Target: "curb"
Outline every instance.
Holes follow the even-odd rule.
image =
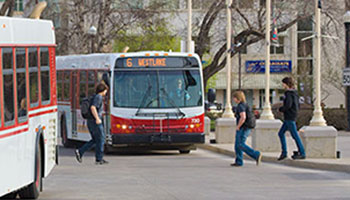
[[[348,164],[325,163],[323,163],[315,162],[311,160],[300,160],[296,161],[289,159],[282,161],[277,161],[277,158],[275,157],[263,155],[262,160],[263,162],[272,163],[289,166],[310,169],[323,170],[328,171],[341,172],[350,173],[350,165]],[[231,150],[224,149],[208,144],[201,144],[197,145],[197,147],[202,149],[221,154],[226,155],[231,157],[235,157],[235,152]],[[245,154],[244,156],[245,159],[250,159]]]

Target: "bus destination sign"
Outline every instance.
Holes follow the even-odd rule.
[[[118,58],[116,62],[116,68],[169,68],[194,68],[194,67],[198,68],[199,66],[197,59],[193,57],[126,57],[124,58]]]
[[[127,57],[126,62],[127,67],[162,67],[166,67],[166,58],[128,58]]]

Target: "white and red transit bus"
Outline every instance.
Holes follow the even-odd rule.
[[[58,104],[61,136],[64,144],[69,145],[76,141],[89,141],[90,137],[86,124],[80,113],[79,107],[81,99],[94,94],[95,85],[101,81],[107,82],[110,87],[109,94],[104,103],[104,123],[106,135],[106,150],[110,147],[121,147],[144,148],[158,150],[178,150],[182,153],[188,153],[195,148],[194,143],[204,143],[204,110],[202,65],[198,56],[194,54],[169,52],[139,52],[135,53],[77,55],[69,56],[58,56],[56,60],[58,76]]]
[[[31,19],[0,17],[0,121],[0,197],[7,198],[15,198],[18,194],[21,198],[28,199],[36,199],[42,189],[42,179],[48,175],[57,163],[57,125],[56,75],[55,60],[55,36],[53,23],[50,21]]]

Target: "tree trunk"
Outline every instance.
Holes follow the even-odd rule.
[[[5,16],[7,11],[8,15],[9,16],[11,15],[12,17],[13,12],[14,0],[6,0],[3,4],[0,10],[0,16]]]
[[[345,9],[346,11],[350,11],[350,0],[345,0]]]

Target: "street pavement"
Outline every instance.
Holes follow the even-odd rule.
[[[337,142],[337,149],[341,154],[340,158],[336,159],[332,159],[318,158],[320,159],[312,158],[307,158],[303,160],[294,161],[290,159],[292,152],[297,150],[295,142],[289,134],[285,134],[288,136],[286,138],[289,156],[290,157],[282,161],[276,161],[281,152],[262,152],[263,158],[261,159],[265,162],[275,163],[290,166],[314,169],[333,171],[345,172],[350,173],[350,133],[342,131],[338,133]],[[215,135],[212,131],[206,138],[205,144],[197,145],[201,148],[214,152],[226,155],[233,157],[235,156],[234,148],[234,144],[214,144],[209,141],[215,139]],[[247,139],[247,144],[251,146],[251,134]]]
[[[109,155],[105,157],[110,163],[106,165],[98,166],[94,164],[94,152],[87,152],[81,164],[77,163],[74,156],[73,149],[62,148],[60,150],[60,163],[44,181],[44,190],[39,199],[44,200],[101,200],[105,199],[112,200],[117,199],[128,200],[149,199],[156,200],[179,199],[183,200],[210,199],[218,200],[225,199],[264,199],[268,200],[275,199],[306,199],[310,200],[350,199],[350,174],[338,172],[333,172],[294,168],[276,164],[264,163],[257,167],[253,161],[245,161],[244,167],[234,168],[228,165],[234,160],[228,156],[213,153],[209,151],[199,149],[187,155],[180,155],[177,151],[146,153],[128,153]]]

